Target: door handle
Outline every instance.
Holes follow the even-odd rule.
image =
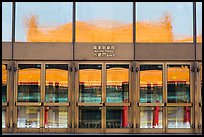
[[[72,128],[72,123],[67,125],[69,126],[67,127]]]
[[[74,124],[74,128],[77,128],[77,124],[75,122]]]
[[[105,103],[103,102],[99,103],[103,105],[101,106],[105,106]]]

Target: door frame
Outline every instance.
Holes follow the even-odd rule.
[[[131,122],[132,118],[132,108],[131,104],[132,100],[132,89],[131,85],[132,77],[132,72],[129,71],[129,74],[128,73],[129,79],[129,102],[127,103],[106,103],[106,81],[107,77],[106,70],[106,65],[109,64],[118,64],[125,65],[125,64],[129,65],[129,70],[132,66],[132,62],[130,61],[98,61],[78,61],[74,63],[77,70],[78,70],[75,75],[75,110],[76,114],[75,115],[75,121],[74,126],[76,126],[75,128],[75,132],[78,133],[131,133],[131,128],[126,128],[122,129],[120,128],[116,128],[112,129],[106,128],[106,107],[109,106],[129,106],[130,120]],[[79,65],[82,64],[98,64],[102,65],[101,75],[102,89],[102,99],[101,103],[79,103],[78,101],[79,93]],[[82,129],[77,127],[76,123],[78,124],[79,121],[78,120],[79,111],[78,107],[80,106],[96,106],[101,107],[101,128],[99,129],[86,128]],[[78,106],[77,104],[78,103]]]
[[[9,132],[10,124],[11,119],[12,121],[11,117],[12,119],[12,114],[8,112],[11,110],[11,105],[10,105],[11,103],[10,98],[10,94],[12,94],[11,90],[10,89],[10,73],[9,69],[11,61],[10,63],[10,61],[6,61],[2,60],[2,65],[5,65],[3,64],[7,65],[7,70],[6,70],[7,72],[7,76],[6,80],[7,82],[6,87],[7,85],[6,94],[6,102],[2,102],[2,110],[4,106],[5,108],[5,126],[7,127],[3,128],[2,127],[2,132],[5,133]],[[10,117],[10,121],[9,119]]]

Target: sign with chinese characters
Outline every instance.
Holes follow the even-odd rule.
[[[113,57],[116,55],[114,54],[115,46],[113,45],[95,45],[94,47],[93,45],[94,56],[97,57]]]

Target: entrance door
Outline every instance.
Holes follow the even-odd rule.
[[[19,62],[16,64],[17,66],[16,80],[15,95],[15,115],[14,123],[13,127],[15,132],[41,132],[42,122],[42,110],[41,106],[42,98],[42,73],[43,67],[42,62],[34,62],[30,63],[24,62]]]
[[[153,63],[155,64],[149,63],[141,63],[137,64],[138,72],[140,73],[137,73],[139,84],[136,91],[138,96],[137,97],[136,102],[137,107],[135,115],[136,121],[136,127],[135,132],[144,133],[160,133],[164,132],[165,123],[164,116],[165,118],[164,107],[165,98],[164,89],[164,82],[163,84],[164,78],[164,64],[162,63]]]
[[[194,94],[192,94],[192,74],[194,74],[190,71],[192,70],[192,65],[189,63],[167,63],[165,67],[166,67],[166,93],[167,91],[166,96],[167,96],[166,101],[166,109],[167,107],[166,114],[166,132],[169,133],[193,133],[195,127],[194,123],[193,114],[194,116],[193,109],[193,103]]]
[[[38,133],[47,132],[52,132],[65,133],[69,132],[69,124],[71,120],[70,100],[71,96],[70,92],[70,85],[69,87],[70,82],[69,63],[65,62],[20,62],[20,61],[16,63],[17,69],[16,78],[15,97],[15,101],[14,126],[15,132],[34,132]]]
[[[103,91],[102,82],[102,70],[103,72],[102,64],[92,63],[94,64],[88,64],[84,63],[82,64],[78,64],[77,66],[78,72],[76,76],[76,81],[78,81],[76,84],[76,101],[75,99],[76,105],[75,110],[76,114],[74,126],[75,130],[75,132],[82,133],[102,133],[103,122],[104,118],[102,116],[104,112],[102,108],[104,104],[103,100],[102,99],[102,89]]]
[[[71,115],[70,102],[71,94],[69,86],[70,83],[69,64],[65,63],[50,63],[46,62],[44,68],[45,66],[45,72],[44,77],[45,75],[45,80],[44,84],[45,84],[44,92],[43,98],[44,96],[43,103],[44,101],[43,110],[43,132],[52,132],[65,133],[69,132],[69,127],[71,119]]]
[[[76,81],[78,81],[76,85],[76,108],[75,110],[76,114],[75,132],[82,133],[129,133],[131,125],[131,109],[130,104],[131,100],[130,89],[130,73],[129,69],[130,65],[128,63],[124,64],[118,63],[78,63],[77,66],[78,72],[76,76]]]
[[[192,83],[192,72],[191,63],[141,63],[143,62],[137,64],[138,71],[137,75],[139,83],[136,90],[138,94],[136,101],[136,110],[135,114],[136,122],[136,126],[135,133],[139,132],[140,133],[192,133],[194,128],[193,113],[193,104]]]
[[[199,120],[198,125],[199,133],[202,133],[202,64],[200,62],[199,66],[200,68],[199,75],[199,85],[198,90],[199,88],[198,92],[199,98],[199,112],[198,110],[199,114]]]
[[[132,123],[132,119],[131,96],[131,88],[130,81],[131,75],[130,68],[130,64],[124,63],[105,63],[105,71],[104,76],[105,74],[105,78],[104,103],[105,101],[104,110],[105,112],[103,118],[104,116],[104,121],[105,123],[104,125],[105,131],[103,132],[108,133],[130,133],[133,125]]]
[[[2,62],[2,132],[8,132],[8,129],[10,126],[8,117],[10,117],[8,116],[12,117],[12,115],[9,115],[8,110],[9,112],[9,93],[8,95],[9,91],[8,93],[9,89],[8,90],[9,85],[8,87],[9,81],[9,70],[8,72],[9,63],[7,62]]]

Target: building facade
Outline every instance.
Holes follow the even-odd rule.
[[[179,133],[202,134],[202,2],[39,2],[2,2],[2,13],[2,133],[106,133],[129,133],[133,134],[144,133]]]

